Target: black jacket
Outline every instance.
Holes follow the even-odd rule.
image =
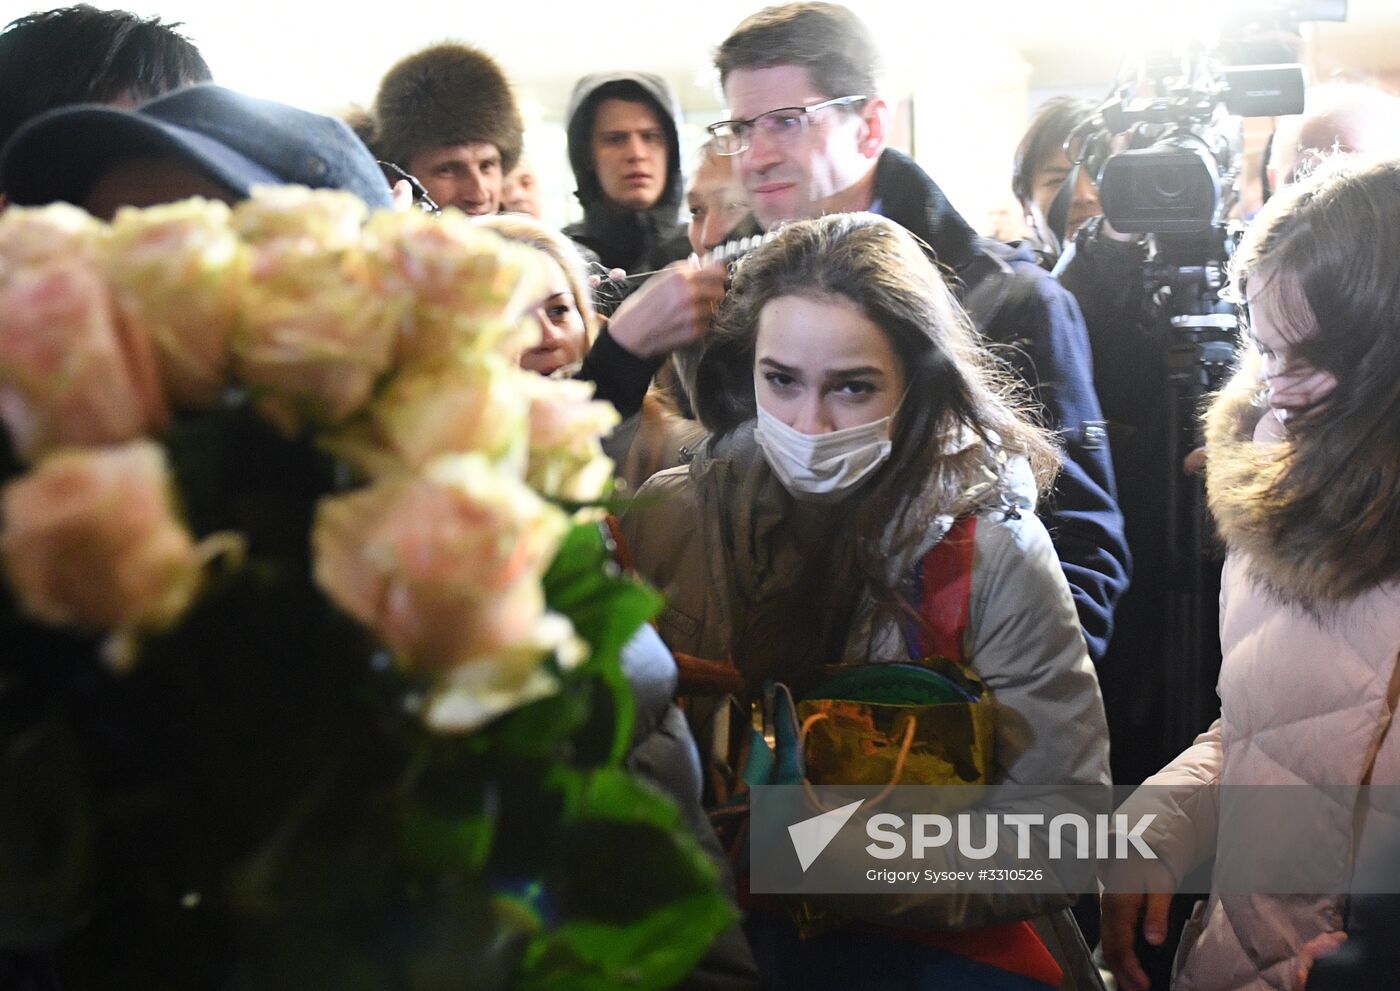
[[[646,73],[613,72],[589,75],[577,82],[568,107],[567,137],[570,162],[577,184],[576,195],[584,209],[584,220],[563,229],[567,236],[597,254],[604,266],[632,272],[652,271],[688,256],[691,250],[685,226],[680,221],[680,207],[684,192],[677,121],[679,114],[673,95],[662,78]],[[650,104],[667,131],[668,179],[658,204],[643,212],[622,207],[608,199],[601,189],[592,160],[592,133],[597,107],[606,98],[635,99],[639,97]]]
[[[986,339],[1031,386],[1034,398],[1045,410],[1047,426],[1063,438],[1066,457],[1062,474],[1041,511],[1074,597],[1090,653],[1096,664],[1103,656],[1112,631],[1115,605],[1130,580],[1131,560],[1119,509],[1103,416],[1093,384],[1091,352],[1084,321],[1075,298],[1043,270],[1029,246],[1004,244],[979,236],[957,212],[933,180],[909,156],[887,148],[876,167],[873,211],[901,225],[924,241],[934,258],[956,274],[956,290]]]
[[[1200,692],[1207,710],[1193,712],[1177,684],[1185,668],[1180,645],[1190,638],[1189,608],[1168,537],[1180,524],[1173,519],[1171,492],[1185,493],[1193,483],[1184,476],[1176,450],[1182,445],[1173,416],[1170,329],[1164,315],[1151,313],[1151,293],[1145,281],[1145,248],[1140,241],[1123,242],[1104,236],[1099,217],[1084,223],[1055,268],[1057,279],[1077,298],[1084,316],[1094,360],[1095,386],[1107,420],[1120,506],[1135,567],[1131,585],[1118,606],[1114,637],[1099,673],[1114,746],[1112,753],[1115,781],[1138,782],[1176,756],[1192,739],[1185,727],[1206,725],[1212,719],[1214,671],[1219,646],[1211,647]],[[1204,609],[1198,621],[1204,636],[1214,644],[1213,595],[1208,583],[1201,593]],[[1219,571],[1219,562],[1200,564],[1201,580],[1212,584]]]

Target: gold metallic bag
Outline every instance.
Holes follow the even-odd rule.
[[[989,691],[974,673],[944,658],[930,658],[917,663],[866,665],[831,675],[795,703],[806,780],[816,785],[957,785],[986,783],[990,777],[994,729],[994,711]]]

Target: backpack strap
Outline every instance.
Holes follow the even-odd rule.
[[[983,243],[975,257],[957,273],[965,288],[959,299],[980,335],[993,342],[1010,343],[1011,331],[1020,329],[1002,319],[1005,314],[1013,313],[1036,293],[1038,287],[1035,279],[1015,269],[997,250],[1000,246]]]
[[[904,624],[906,641],[912,658],[943,657],[961,666],[967,665],[963,643],[969,620],[970,598],[977,516],[971,515],[956,520],[945,536],[918,562],[912,591],[918,595],[917,612],[921,622],[916,622],[911,618]]]
[[[987,337],[988,330],[1004,307],[1010,303],[1016,290],[1017,275],[1009,264],[990,250],[983,247],[958,274],[966,289],[960,296],[960,301],[979,333]]]
[[[635,562],[624,536],[619,518],[614,513],[609,513],[606,517],[604,523],[607,536],[611,543],[611,551],[616,562],[625,572],[636,573]]]
[[[1022,308],[1039,293],[1040,283],[1036,277],[1016,269],[989,244],[984,244],[975,258],[958,273],[966,288],[960,300],[989,351],[1008,366],[1034,390],[1040,388],[1040,376],[1034,360],[1038,341],[1028,330],[1026,322],[1019,318]]]

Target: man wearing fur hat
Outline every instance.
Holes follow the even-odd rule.
[[[405,57],[388,71],[381,82],[373,110],[376,132],[373,146],[377,154],[417,177],[440,207],[454,206],[470,215],[494,214],[500,210],[504,178],[520,157],[524,127],[508,81],[496,62],[483,51],[459,43],[442,43]]]
[[[596,253],[605,266],[635,272],[656,270],[689,254],[688,236],[678,216],[683,193],[677,122],[680,110],[664,80],[649,73],[605,73],[586,76],[577,83],[569,103],[567,132],[569,156],[577,185],[576,195],[584,209],[584,221],[566,227],[564,234]]]

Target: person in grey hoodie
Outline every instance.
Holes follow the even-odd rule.
[[[584,219],[563,229],[566,236],[595,253],[604,266],[632,272],[651,272],[691,253],[686,230],[679,219],[683,190],[677,122],[679,110],[671,90],[660,77],[647,73],[616,72],[587,75],[577,83],[569,103],[567,132],[569,156],[577,184],[576,195],[584,209]]]

